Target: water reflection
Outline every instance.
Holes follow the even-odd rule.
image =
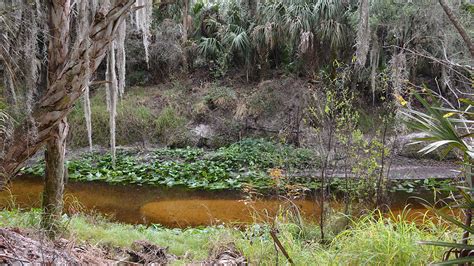
[[[110,217],[115,221],[144,224],[157,223],[170,227],[183,227],[224,223],[245,223],[269,219],[280,209],[285,210],[297,206],[302,216],[307,219],[316,220],[319,210],[318,206],[310,199],[296,201],[291,204],[287,202],[270,198],[253,202],[245,202],[242,195],[236,192],[222,191],[218,192],[189,190],[180,188],[169,188],[147,187],[128,185],[113,185],[96,182],[70,182],[66,185],[65,202],[66,212],[73,213],[78,211],[87,212],[98,212]],[[43,187],[41,178],[35,177],[22,177],[14,180],[7,190],[0,193],[0,207],[7,207],[32,208],[40,206],[40,198]],[[416,203],[411,207],[419,211],[425,211],[415,199],[411,199],[407,193],[398,193],[391,196],[394,201],[390,207],[395,214],[401,213],[407,203]],[[333,206],[337,208],[338,204],[334,202]],[[426,198],[428,195],[417,195]]]

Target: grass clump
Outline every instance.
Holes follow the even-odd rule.
[[[154,128],[152,127],[155,117],[153,112],[150,107],[141,104],[141,99],[146,96],[140,96],[139,91],[132,97],[124,97],[117,107],[117,114],[116,137],[118,145],[129,145],[138,142],[144,142],[154,138]],[[92,133],[94,143],[103,146],[108,146],[110,140],[109,133],[109,114],[107,108],[105,97],[105,93],[99,90],[91,99],[91,114],[93,132]],[[73,147],[88,147],[86,127],[83,108],[83,104],[78,104],[68,117],[68,121],[72,125],[70,130],[68,143]]]
[[[339,234],[333,239],[330,247],[333,252],[329,253],[325,253],[327,260],[333,261],[333,264],[358,265],[425,265],[438,260],[442,257],[444,250],[441,248],[423,245],[418,245],[417,242],[423,240],[442,240],[451,241],[453,232],[448,230],[448,228],[440,223],[436,223],[428,219],[419,224],[407,221],[406,217],[401,216],[389,218],[382,218],[382,213],[375,212],[371,215],[365,216],[355,221],[350,229],[346,230]]]
[[[203,99],[210,109],[223,108],[232,108],[235,104],[237,100],[237,95],[234,89],[229,87],[226,87],[212,86],[208,91],[204,97]]]
[[[277,221],[276,226],[279,232],[278,236],[289,255],[294,261],[296,265],[426,265],[441,258],[445,250],[438,247],[417,245],[419,240],[443,240],[450,241],[453,234],[462,234],[451,230],[441,223],[436,223],[429,219],[424,220],[419,224],[409,221],[404,217],[398,217],[385,218],[382,213],[375,211],[352,221],[348,228],[339,233],[333,232],[333,237],[329,244],[320,244],[317,237],[319,234],[317,225],[311,224],[303,225],[289,221]],[[259,265],[274,265],[277,261],[274,243],[268,233],[270,229],[267,225],[254,224],[244,231],[232,231],[232,238],[238,249],[253,263]],[[286,258],[279,251],[278,258],[279,263],[286,263]]]

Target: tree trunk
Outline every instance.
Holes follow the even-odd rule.
[[[439,2],[443,9],[446,14],[451,22],[457,30],[458,32],[461,36],[464,41],[464,42],[469,50],[471,57],[473,57],[474,59],[474,45],[465,29],[464,28],[458,20],[454,14],[452,10],[447,4],[445,0],[439,0]]]
[[[191,25],[190,17],[188,14],[189,10],[189,6],[190,0],[183,0],[183,12],[182,19],[183,29],[182,44],[184,48],[187,45],[189,28]],[[186,72],[189,68],[188,58],[186,54],[183,57],[183,67]]]
[[[88,63],[91,72],[94,72],[102,61],[109,47],[110,43],[116,35],[118,27],[124,20],[127,14],[136,0],[122,0],[106,14],[99,11],[96,15],[93,23],[90,28],[89,32],[90,42],[79,40],[73,45],[74,49],[69,52],[66,57],[65,63],[60,66],[59,75],[53,80],[51,80],[46,93],[38,102],[33,109],[31,115],[32,119],[25,120],[16,127],[13,134],[13,139],[6,144],[5,156],[0,159],[0,187],[2,187],[10,177],[16,174],[24,162],[35,154],[52,138],[54,131],[72,109],[75,103],[84,92],[85,84],[88,77],[86,69]],[[37,134],[34,138],[30,136],[29,129],[33,126],[37,128]],[[86,51],[89,51],[89,60],[85,60]],[[30,120],[34,121],[34,125],[31,124]]]
[[[63,207],[63,198],[65,171],[65,162],[66,140],[68,129],[68,125],[65,117],[56,127],[52,129],[50,138],[47,142],[45,156],[45,179],[43,195],[43,215],[41,224],[43,229],[47,231],[52,238],[58,233],[58,229]],[[49,11],[49,26],[50,40],[48,48],[48,84],[51,84],[59,76],[69,51],[70,21],[70,15],[71,11],[70,0],[56,0],[50,2]]]
[[[43,195],[43,213],[41,223],[42,228],[45,229],[50,237],[54,237],[57,235],[60,224],[60,220],[63,208],[63,199],[64,183],[67,171],[65,164],[66,139],[69,127],[66,119],[63,119],[52,132],[52,136],[47,143],[47,149],[45,153],[45,179]]]
[[[183,0],[183,18],[182,16],[183,23],[183,33],[182,40],[184,44],[187,42],[188,38],[188,27],[189,29],[188,20],[189,0]]]

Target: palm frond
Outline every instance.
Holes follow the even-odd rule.
[[[407,109],[402,112],[408,119],[407,124],[409,127],[418,131],[425,133],[427,137],[416,139],[417,141],[432,142],[418,152],[426,154],[442,148],[448,145],[459,150],[465,154],[470,154],[472,150],[471,144],[465,141],[466,136],[471,134],[464,135],[459,133],[458,130],[461,124],[472,124],[473,121],[463,118],[455,118],[448,114],[462,114],[465,112],[460,112],[447,108],[443,108],[437,104],[431,105],[423,98],[418,94],[414,93],[416,98],[423,106],[426,112],[422,112],[412,109]]]
[[[203,37],[200,42],[198,46],[198,52],[202,55],[207,58],[215,58],[217,55],[221,50],[221,46],[217,39],[215,38],[207,38]]]

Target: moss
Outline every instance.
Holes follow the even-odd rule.
[[[5,103],[1,98],[0,100],[0,110],[5,110],[7,107],[6,101]]]

